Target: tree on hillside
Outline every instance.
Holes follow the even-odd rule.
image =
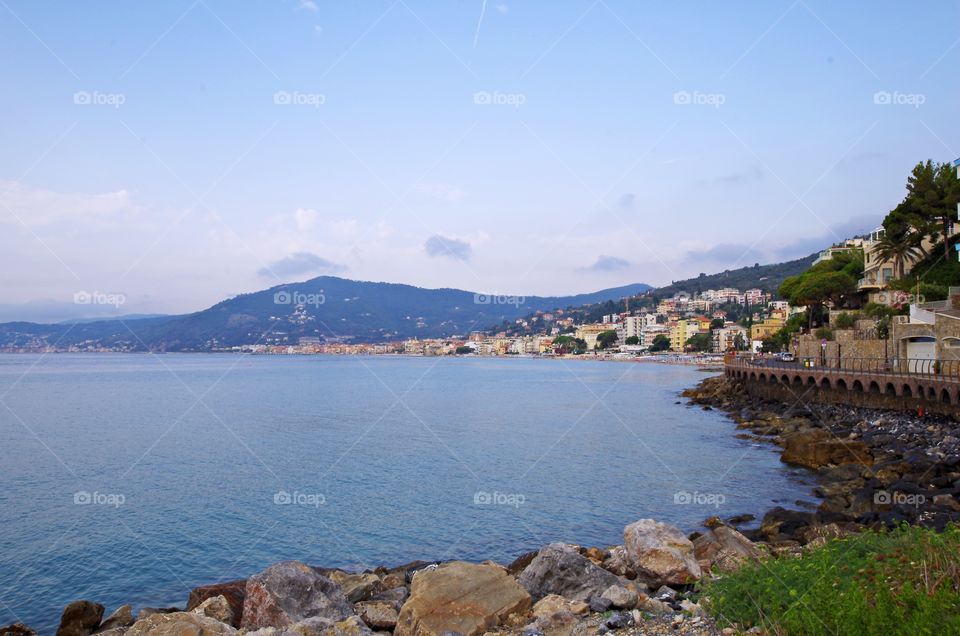
[[[666,351],[670,349],[671,345],[669,337],[662,334],[658,334],[654,339],[649,349],[650,352],[657,352]]]
[[[597,335],[596,349],[606,349],[608,348],[617,342],[617,334],[615,330],[606,330]]]
[[[831,259],[820,262],[801,274],[787,278],[780,287],[779,293],[793,305],[808,307],[808,327],[813,328],[814,316],[819,316],[823,307],[828,304],[833,307],[842,307],[851,299],[855,298],[857,293],[857,282],[863,273],[863,253],[857,249],[850,252],[835,254]]]
[[[874,245],[878,256],[882,261],[892,260],[894,264],[894,278],[899,279],[903,278],[905,271],[905,265],[913,262],[920,258],[922,251],[921,247],[922,235],[915,230],[909,230],[899,234],[894,234],[889,231],[885,231],[884,236]]]
[[[904,199],[885,219],[883,223],[888,235],[903,237],[913,230],[921,236],[929,236],[932,242],[943,240],[944,258],[950,259],[949,229],[954,219],[957,203],[960,199],[960,188],[955,169],[948,163],[938,163],[928,160],[915,165],[907,181],[907,194]]]
[[[721,318],[716,318],[711,321],[710,325],[710,329],[719,329],[724,327],[725,321]]]
[[[702,333],[693,336],[687,340],[686,345],[688,349],[699,352],[709,352],[712,347],[712,336],[708,333]]]
[[[630,336],[625,339],[625,344],[628,345],[638,345],[639,343],[639,337],[637,336]]]

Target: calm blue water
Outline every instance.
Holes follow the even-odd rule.
[[[754,513],[809,493],[807,476],[783,467],[773,449],[735,439],[734,424],[720,414],[676,404],[678,393],[704,377],[691,368],[646,364],[525,359],[495,360],[416,358],[253,357],[197,354],[139,355],[44,355],[0,355],[0,511],[0,624],[21,620],[52,635],[64,604],[79,597],[97,600],[111,611],[119,605],[182,605],[193,586],[246,576],[282,559],[299,559],[312,564],[361,568],[426,559],[510,560],[522,552],[556,540],[603,546],[622,542],[622,526],[638,518],[653,517],[691,530],[710,514]],[[722,495],[722,505],[675,504],[675,492]],[[274,503],[281,492],[290,493],[291,505]],[[74,503],[88,492],[93,503]]]

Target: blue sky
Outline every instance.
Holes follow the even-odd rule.
[[[841,237],[872,229],[900,199],[908,169],[923,158],[947,161],[959,157],[960,2],[901,3],[804,1],[645,3],[610,0],[558,2],[260,0],[256,2],[197,0],[142,3],[0,1],[2,145],[0,149],[0,265],[5,271],[0,318],[48,318],[100,308],[70,306],[77,291],[123,294],[121,313],[194,311],[237,293],[322,274],[516,294],[569,294],[634,282],[661,284],[690,275],[805,255]]]

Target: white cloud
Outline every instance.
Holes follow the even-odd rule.
[[[297,229],[301,231],[305,231],[311,228],[315,223],[318,215],[315,210],[308,208],[297,208],[294,214]]]
[[[94,194],[82,193],[63,193],[31,187],[16,181],[0,181],[0,223],[23,224],[32,227],[47,225],[62,221],[88,220],[109,217],[125,211],[133,211],[127,190]]]
[[[298,4],[297,8],[301,10],[306,10],[314,12],[318,11],[319,7],[313,0],[298,0]]]
[[[444,201],[453,202],[461,200],[466,196],[466,193],[455,185],[440,183],[434,184],[419,184],[415,187],[415,191],[421,194]]]
[[[506,14],[510,11],[508,5],[504,4],[499,4],[496,6],[496,10],[501,14]]]

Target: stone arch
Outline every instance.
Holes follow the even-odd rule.
[[[823,388],[827,389],[831,388],[831,384],[829,378],[825,376],[821,379],[820,383],[820,387]]]
[[[798,375],[795,375],[793,379],[793,384],[796,386],[802,386],[803,382],[802,378]]]
[[[901,391],[901,396],[911,398],[913,394],[911,386],[908,384],[903,384]]]
[[[946,388],[941,391],[941,399],[940,397],[941,402],[945,404],[949,404],[952,402],[950,394]]]
[[[847,390],[847,384],[845,380],[846,379],[840,378],[836,380],[835,385],[834,383],[835,388],[842,390]]]
[[[752,381],[756,381],[757,377],[755,372],[751,372],[749,378]]]
[[[897,392],[894,384],[888,381],[884,389],[884,395],[896,396]]]
[[[863,392],[864,388],[862,382],[859,380],[855,380],[853,383],[852,387],[853,391],[858,392]]]
[[[879,384],[875,381],[871,381],[868,388],[869,393],[876,394],[882,393],[881,392]]]
[[[816,379],[812,376],[808,376],[806,383],[807,387],[815,387],[817,383],[816,384]]]
[[[770,383],[773,384],[777,384],[779,381],[778,377],[774,374],[770,374]]]
[[[767,380],[766,375],[765,373],[760,373],[759,377],[759,381],[764,384]]]
[[[788,375],[785,374],[781,376],[782,383],[786,385],[790,385],[790,379]]]
[[[936,388],[934,387],[929,387],[928,390],[928,399],[932,400],[936,400],[937,399],[937,395]]]

